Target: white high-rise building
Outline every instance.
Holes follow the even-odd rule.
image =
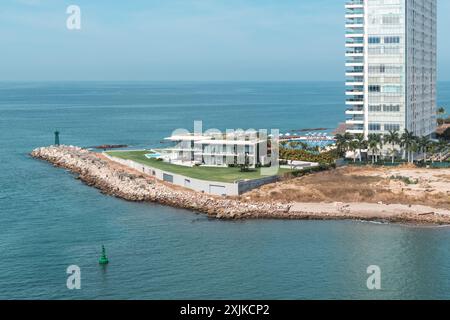
[[[436,12],[437,0],[347,0],[346,9],[346,118],[347,131],[354,134],[361,133],[367,136],[372,133],[384,134],[391,130],[402,132],[407,129],[418,136],[427,136],[433,134],[436,128],[436,37],[437,19]]]

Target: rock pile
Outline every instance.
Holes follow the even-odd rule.
[[[154,202],[175,207],[188,209],[207,214],[218,219],[261,219],[265,218],[280,219],[326,220],[347,219],[365,220],[372,221],[377,220],[402,223],[427,224],[450,224],[450,211],[421,206],[376,204],[370,203],[354,203],[350,204],[340,203],[277,203],[270,199],[261,199],[262,201],[252,202],[246,196],[243,201],[236,198],[230,198],[218,197],[185,189],[158,180],[110,160],[98,153],[93,152],[74,146],[49,146],[35,149],[30,156],[47,161],[56,166],[65,168],[78,175],[78,178],[87,184],[96,187],[106,194],[122,198],[131,201],[141,201]]]
[[[39,147],[30,153],[32,157],[50,162],[54,165],[67,169],[78,175],[79,179],[91,186],[98,188],[104,193],[132,201],[144,201],[155,202],[166,205],[198,211],[220,219],[231,219],[277,217],[281,215],[288,215],[290,205],[271,203],[245,203],[238,200],[217,197],[171,186],[163,182],[158,181],[151,177],[132,171],[128,168],[112,162],[96,153],[74,146],[62,146]]]

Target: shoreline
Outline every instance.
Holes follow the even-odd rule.
[[[242,201],[233,197],[224,197],[214,196],[193,191],[164,182],[108,159],[104,155],[73,146],[50,146],[35,149],[30,153],[33,158],[47,161],[57,167],[65,168],[75,174],[82,181],[89,186],[99,189],[102,193],[130,201],[158,203],[164,205],[196,211],[207,215],[212,218],[228,220],[245,219],[319,220],[352,220],[423,225],[450,225],[450,211],[445,209],[439,209],[426,206],[401,204],[359,203],[314,203],[300,202],[279,203],[272,201],[256,201],[252,202]]]

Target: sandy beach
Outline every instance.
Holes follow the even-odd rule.
[[[47,161],[56,166],[65,168],[76,174],[79,179],[107,194],[131,201],[146,201],[193,210],[218,219],[284,219],[329,220],[345,219],[420,224],[450,224],[450,169],[439,170],[408,168],[343,168],[270,184],[237,197],[218,197],[195,192],[160,181],[110,160],[98,153],[88,151],[79,147],[69,146],[52,147],[37,148],[30,154],[35,158]]]

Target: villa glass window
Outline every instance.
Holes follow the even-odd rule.
[[[389,36],[384,38],[384,43],[387,44],[399,44],[400,42],[400,37],[396,36]]]
[[[379,37],[369,37],[368,41],[370,45],[371,44],[380,44],[381,42],[381,38]]]
[[[380,131],[381,129],[381,125],[378,123],[369,123],[369,130],[372,131]]]
[[[400,110],[400,105],[384,105],[383,107],[383,111],[386,112],[399,112]]]
[[[372,112],[381,112],[382,110],[382,106],[380,105],[369,105],[369,111]]]
[[[387,85],[383,87],[383,92],[386,93],[401,93],[401,86],[391,85]]]
[[[400,125],[398,124],[384,124],[384,130],[387,131],[399,131],[400,129]]]
[[[383,16],[382,19],[382,23],[385,25],[393,25],[400,24],[400,17],[395,15],[390,15],[388,16]]]
[[[380,92],[381,92],[381,86],[379,85],[369,85],[369,92],[375,92],[373,93]]]

